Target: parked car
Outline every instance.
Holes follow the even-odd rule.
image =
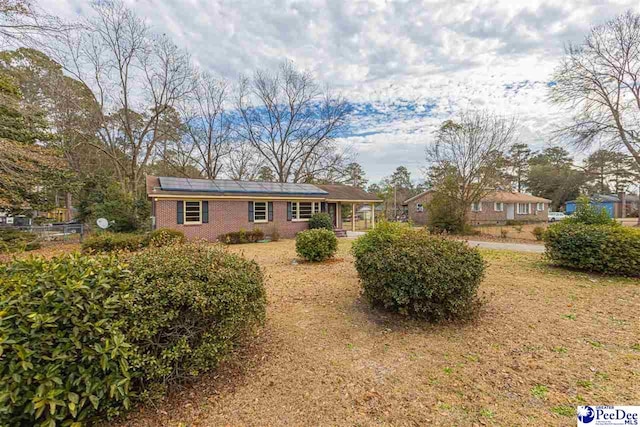
[[[562,220],[566,218],[567,216],[565,213],[561,212],[551,212],[551,210],[548,214],[548,221],[550,222],[554,222]]]

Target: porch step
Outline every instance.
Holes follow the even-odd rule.
[[[334,234],[335,232],[336,237],[347,237],[347,231],[343,229],[334,229]]]

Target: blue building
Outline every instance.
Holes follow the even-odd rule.
[[[597,208],[604,208],[611,218],[620,218],[627,217],[630,213],[637,212],[638,208],[638,196],[621,193],[619,195],[605,194],[595,194],[590,197],[590,204]],[[565,212],[572,215],[575,211],[578,203],[574,200],[565,203]],[[622,209],[624,204],[627,209]]]

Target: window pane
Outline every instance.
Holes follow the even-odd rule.
[[[200,202],[191,202],[187,201],[185,204],[185,222],[200,222]]]
[[[309,202],[300,202],[299,205],[299,219],[306,219],[311,218],[311,217],[313,213],[313,204]]]
[[[263,221],[267,220],[267,203],[265,202],[255,202],[254,205],[254,221]]]

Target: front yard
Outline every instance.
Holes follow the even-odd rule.
[[[432,326],[375,311],[359,298],[358,280],[349,251],[352,241],[341,239],[337,259],[321,264],[291,263],[296,258],[293,240],[236,246],[230,249],[255,260],[265,269],[268,296],[267,323],[255,340],[217,373],[173,393],[163,404],[134,411],[121,425],[153,426],[160,425],[363,425],[382,424],[405,425],[573,425],[576,404],[634,404],[640,395],[640,321],[636,310],[640,303],[639,281],[568,272],[547,266],[540,255],[491,251],[481,252],[491,264],[480,290],[487,302],[479,318],[473,323]]]

